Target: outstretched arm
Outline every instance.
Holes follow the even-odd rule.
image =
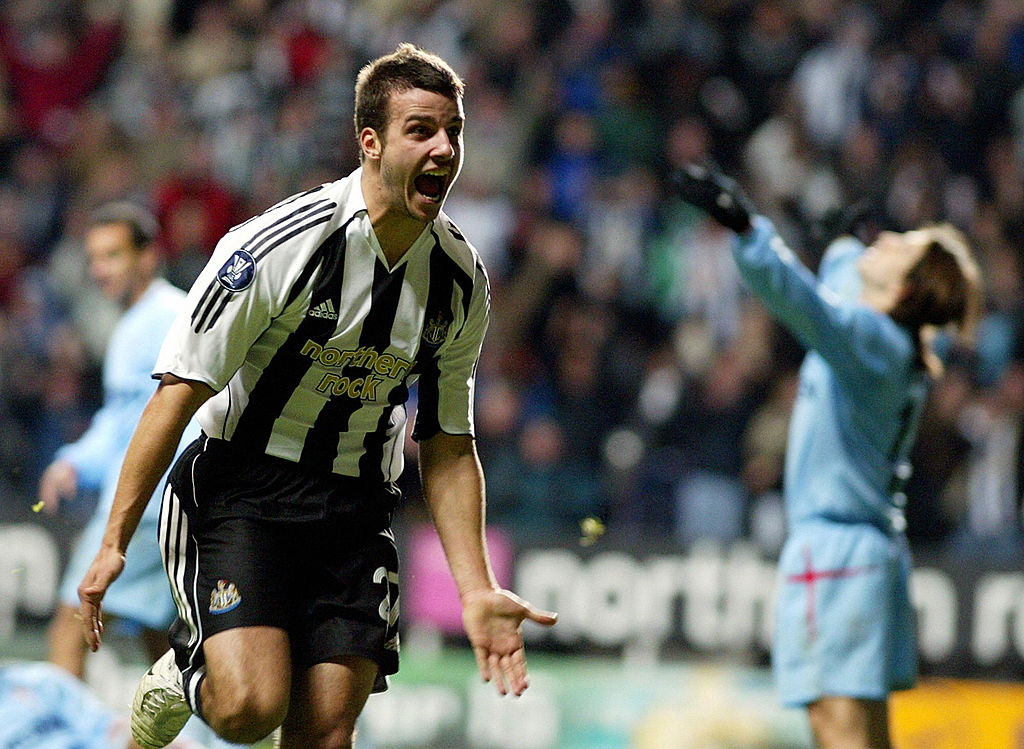
[[[122,467],[110,515],[100,549],[78,588],[85,639],[93,651],[98,649],[102,632],[101,603],[108,587],[122,573],[127,546],[158,483],[173,458],[184,429],[195,412],[214,392],[209,386],[199,382],[182,380],[170,375],[165,375],[145,408],[129,444]]]
[[[733,255],[741,274],[748,286],[761,300],[769,312],[807,349],[815,350],[829,362],[841,379],[863,388],[875,387],[885,382],[894,368],[901,368],[912,353],[905,336],[882,316],[859,305],[849,303],[849,298],[822,284],[783,242],[769,219],[756,214],[756,208],[733,181],[717,172],[694,164],[673,173],[673,185],[683,199],[704,210],[718,222],[738,233],[733,245]],[[853,263],[848,252],[842,262]]]
[[[493,680],[500,694],[521,694],[528,686],[525,654],[520,625],[525,618],[547,626],[555,623],[556,614],[538,610],[497,584],[489,563],[484,534],[484,480],[472,437],[465,435],[450,435],[442,432],[420,443],[420,469],[424,492],[462,601],[464,626],[473,648],[479,670],[485,681]]]

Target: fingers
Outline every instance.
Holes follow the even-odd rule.
[[[103,624],[98,608],[91,620],[90,637],[89,644],[92,652],[96,652],[99,648],[101,644],[101,637],[103,630]]]
[[[53,483],[43,480],[40,484],[38,493],[39,501],[43,510],[50,515],[56,515],[58,511],[60,502],[60,495]]]
[[[522,648],[510,654],[500,655],[496,653],[490,654],[488,658],[489,669],[494,678],[495,687],[500,695],[504,696],[510,693],[517,697],[522,695],[528,687],[527,670],[524,652]]]
[[[108,587],[120,575],[125,563],[125,553],[111,547],[103,546],[90,566],[78,588],[83,631],[86,642],[94,653],[100,646],[103,629],[101,610],[101,603]]]
[[[47,467],[40,480],[38,494],[41,505],[40,509],[44,509],[49,514],[57,514],[61,501],[75,496],[78,487],[77,474],[73,466],[62,460],[56,460]]]
[[[516,696],[521,696],[528,686],[526,662],[524,650],[520,649],[510,655],[503,658],[503,667],[506,680],[512,692]]]
[[[557,613],[535,608],[509,591],[498,590],[479,597],[467,606],[465,618],[479,672],[485,682],[493,681],[498,693],[503,696],[510,693],[519,697],[528,687],[527,669],[524,646],[519,629],[522,622],[528,619],[544,626],[551,626],[557,622]]]
[[[477,665],[482,678],[485,682],[489,682],[492,678],[492,674],[489,666],[488,653],[484,647],[478,646],[474,646],[473,650]]]
[[[756,211],[745,194],[735,182],[717,171],[697,164],[688,164],[674,172],[671,177],[673,185],[678,194],[686,201],[709,213],[710,216],[722,225],[740,234],[746,233],[750,228],[750,218]]]
[[[505,668],[503,665],[504,658],[496,653],[491,653],[488,657],[488,668],[493,677],[493,681],[500,695],[505,696],[508,692],[505,682],[506,678]]]
[[[526,618],[532,621],[545,626],[553,626],[557,621],[558,613],[549,611],[536,609],[531,606],[526,606]]]
[[[80,613],[85,641],[92,652],[96,652],[101,644],[103,629],[101,602],[106,589],[95,583],[89,584],[83,581],[78,590],[80,602]]]
[[[474,653],[481,676],[485,682],[493,682],[500,696],[504,696],[510,693],[516,696],[521,696],[528,686],[527,669],[524,650],[521,646],[513,652],[504,654],[498,652],[490,651],[484,647],[473,647]]]
[[[83,600],[80,607],[80,616],[82,621],[83,635],[86,643],[92,652],[96,652],[101,644],[101,637],[103,630],[101,611],[99,604],[93,604],[91,601]]]

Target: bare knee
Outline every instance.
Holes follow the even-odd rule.
[[[816,744],[824,749],[890,749],[887,703],[883,700],[865,700],[846,697],[825,696],[808,706],[808,715]]]
[[[292,696],[292,708],[282,728],[282,749],[351,749],[354,743],[356,721],[372,689],[378,670],[377,664],[361,657],[347,656],[333,662],[324,662],[296,672]]]
[[[230,629],[213,635],[203,643],[208,672],[201,686],[202,717],[219,736],[233,743],[250,744],[263,739],[282,723],[288,712],[292,677],[287,634],[282,630],[269,627],[245,627]]]
[[[249,744],[257,742],[266,737],[283,722],[288,710],[288,691],[272,684],[213,684],[208,677],[203,684],[203,718],[220,737],[232,743]]]

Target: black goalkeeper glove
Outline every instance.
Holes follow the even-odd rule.
[[[738,233],[744,233],[751,228],[751,216],[757,212],[754,206],[734,181],[717,172],[696,164],[689,164],[674,171],[671,176],[671,184],[679,196],[687,202],[705,211],[722,225]]]

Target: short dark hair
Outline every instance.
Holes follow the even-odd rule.
[[[138,204],[128,201],[117,201],[102,205],[91,214],[89,222],[90,227],[118,224],[124,224],[129,230],[132,243],[136,250],[141,250],[155,241],[159,231],[159,223],[152,213]]]
[[[979,269],[966,236],[949,223],[923,227],[910,233],[923,235],[919,238],[925,243],[924,251],[917,262],[908,272],[904,280],[904,293],[889,313],[896,322],[910,330],[914,334],[919,362],[935,377],[943,372],[943,364],[932,348],[935,333],[944,328],[954,328],[957,336],[965,344],[972,340],[981,311],[983,296],[983,287]]]
[[[456,101],[464,95],[464,82],[444,60],[409,43],[401,43],[393,53],[378,58],[366,64],[358,74],[355,86],[354,124],[357,139],[364,128],[372,128],[382,139],[390,117],[389,106],[391,95],[396,92],[414,89],[421,89],[437,93]]]

